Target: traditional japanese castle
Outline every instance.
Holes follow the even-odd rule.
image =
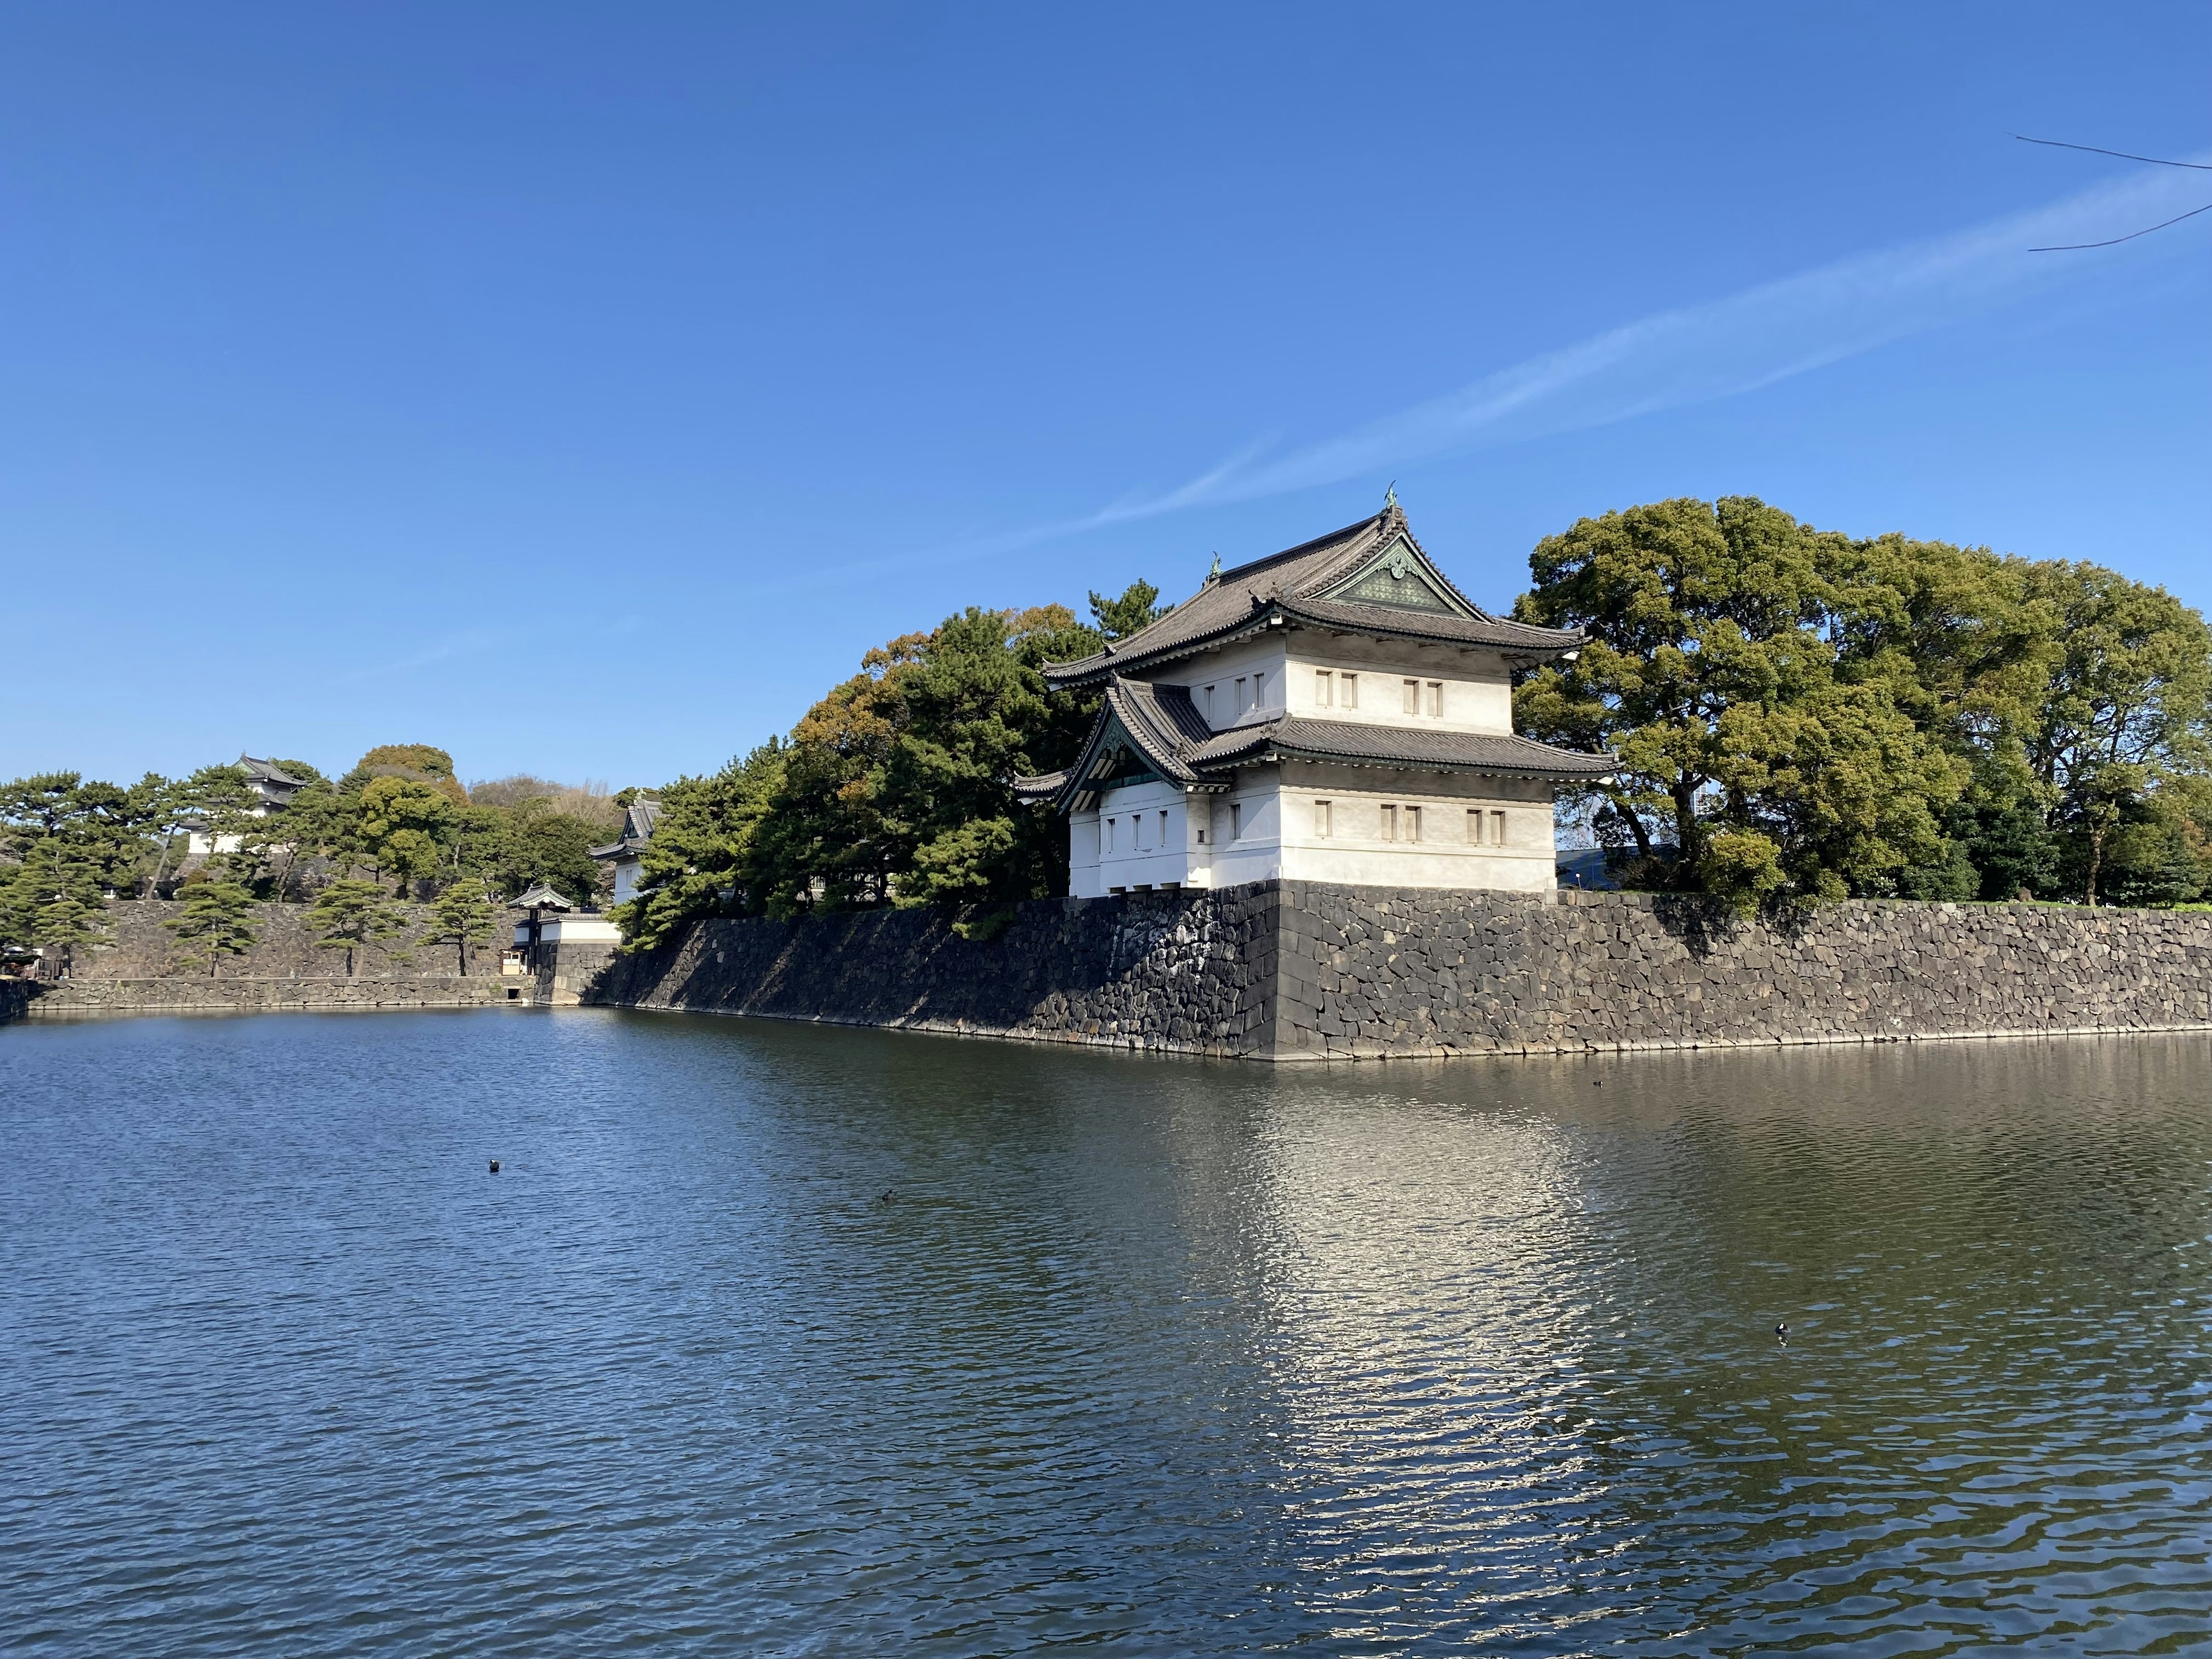
[[[1491,617],[1464,597],[1415,542],[1393,494],[1381,514],[1276,555],[1210,575],[1198,594],[1094,656],[1046,668],[1054,688],[1102,688],[1104,705],[1078,762],[1064,772],[1015,781],[1018,793],[1067,815],[1074,897],[1291,878],[1357,885],[1543,890],[1555,885],[1553,791],[1607,776],[1613,757],[1551,747],[1513,735],[1510,683],[1516,667],[1573,654],[1583,636]]]
[[[614,872],[613,904],[625,903],[635,896],[643,853],[651,838],[661,807],[657,797],[638,796],[625,809],[622,836],[613,843],[589,849],[589,855],[596,860],[611,860]]]

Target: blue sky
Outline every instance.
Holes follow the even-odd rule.
[[[2212,177],[2014,143],[2011,131],[2206,161],[2212,9],[2197,6],[941,8],[81,6],[11,7],[0,19],[0,776],[63,765],[114,777],[276,752],[339,770],[374,742],[436,742],[473,778],[522,770],[622,786],[710,768],[792,722],[871,645],[965,605],[1071,601],[1145,575],[1179,599],[1218,552],[1233,563],[1363,516],[1394,477],[1424,544],[1481,600],[1509,604],[1534,541],[1583,515],[1672,495],[1756,494],[1826,528],[1905,533],[2102,562],[2212,605],[2212,215],[2100,252],[2031,255],[2033,244],[2118,234],[2212,199]]]

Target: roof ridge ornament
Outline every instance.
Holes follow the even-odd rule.
[[[1386,489],[1384,508],[1386,513],[1401,508],[1395,489],[1395,479]]]
[[[1213,553],[1211,568],[1205,580],[1205,586],[1212,586],[1218,582],[1221,574],[1220,558],[1218,550]]]

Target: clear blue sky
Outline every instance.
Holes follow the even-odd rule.
[[[1204,574],[1364,515],[1394,477],[1425,544],[1481,599],[1510,603],[1533,543],[1582,515],[1671,495],[1756,494],[1817,524],[2101,561],[2212,604],[2212,215],[2099,253],[2028,254],[2030,244],[2117,233],[2212,199],[2212,177],[2014,143],[2008,131],[2209,161],[2212,7],[2192,5],[957,8],[384,5],[13,6],[0,26],[0,775],[61,765],[117,777],[272,752],[341,769],[374,742],[435,742],[472,778],[517,771],[647,784],[712,766],[790,723],[870,645],[966,605],[1072,601],[1146,575],[1180,599]]]

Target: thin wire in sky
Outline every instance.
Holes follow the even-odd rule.
[[[2071,251],[2112,246],[2152,233],[2212,210],[2212,204],[2208,204],[2168,220],[2118,238],[2084,244],[2055,245],[2029,248],[2028,252]]]
[[[2197,170],[2212,171],[2212,165],[2144,156],[2090,146],[2014,134],[2017,140],[2036,144],[2069,149],[2153,164]]]
[[[2212,165],[2151,157],[2067,142],[2039,138],[2014,133],[2015,139],[2034,144],[2062,148],[2150,164],[2194,170],[2212,171]],[[2116,246],[2150,234],[2212,210],[2210,203],[2175,217],[2118,238],[2081,244],[2052,245],[2028,248],[2028,252],[2081,251]]]

